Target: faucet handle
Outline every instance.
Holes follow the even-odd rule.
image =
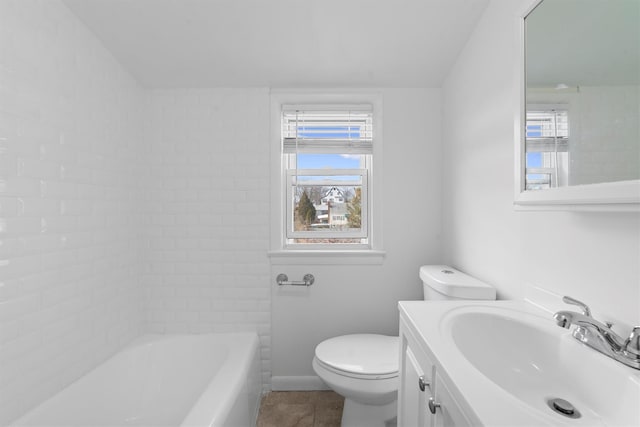
[[[588,306],[584,303],[569,296],[564,296],[562,300],[566,303],[569,304],[578,306],[582,311],[584,316],[591,317],[591,312]]]
[[[628,353],[635,355],[636,357],[640,357],[640,326],[635,326],[629,336],[625,341],[623,349]]]

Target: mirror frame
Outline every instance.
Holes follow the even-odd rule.
[[[526,42],[525,19],[537,6],[545,0],[532,0],[531,4],[520,14],[518,24],[518,73],[517,77],[518,87],[518,101],[517,114],[515,120],[515,190],[514,205],[517,210],[558,210],[581,211],[640,211],[640,179],[634,180],[572,186],[540,190],[529,191],[525,190],[525,158],[526,154],[525,143],[526,105]]]

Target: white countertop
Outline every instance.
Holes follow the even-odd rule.
[[[625,366],[583,345],[573,338],[570,331],[558,327],[549,314],[524,301],[408,301],[399,303],[400,314],[414,335],[421,340],[422,350],[436,362],[438,374],[447,381],[456,400],[463,400],[465,408],[484,426],[551,426],[564,425],[587,426],[624,425],[619,423],[605,423],[601,414],[590,409],[593,405],[585,401],[572,402],[579,408],[582,415],[581,419],[571,419],[555,413],[546,407],[546,402],[527,403],[493,382],[464,357],[458,348],[451,332],[453,320],[457,314],[471,311],[490,312],[508,320],[513,319],[533,325],[543,333],[557,335],[562,350],[558,356],[558,364],[566,364],[568,356],[577,359],[589,366],[592,360],[597,366],[606,366],[608,372],[619,373],[625,382],[625,390],[607,390],[607,384],[598,384],[603,389],[589,394],[606,393],[625,393],[619,403],[624,405],[629,402],[637,408],[640,397],[640,371]],[[570,384],[554,384],[550,382],[548,391],[552,396],[554,391],[579,386]]]

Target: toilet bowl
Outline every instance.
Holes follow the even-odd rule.
[[[335,337],[324,341],[317,346],[312,364],[314,371],[329,387],[345,398],[342,422],[342,427],[381,427],[396,417],[396,407],[398,384],[398,358],[399,337],[374,334],[355,334]]]
[[[332,389],[345,398],[341,427],[382,427],[394,425],[397,412],[397,392],[399,385],[398,365],[399,361],[399,337],[374,334],[355,334],[335,337],[321,342],[316,348],[312,366],[317,375]],[[496,296],[495,289],[489,285],[467,275],[446,265],[429,265],[421,267],[420,272],[424,290],[424,299],[449,300],[465,299],[484,300],[493,300]]]

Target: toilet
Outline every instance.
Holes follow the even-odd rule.
[[[334,337],[326,340],[317,345],[312,363],[313,370],[331,389],[345,398],[341,427],[382,427],[395,425],[397,409],[397,392],[399,384],[399,337],[376,334],[353,334]],[[496,296],[495,288],[446,265],[428,265],[421,267],[419,274],[423,284],[424,300],[494,300]]]

